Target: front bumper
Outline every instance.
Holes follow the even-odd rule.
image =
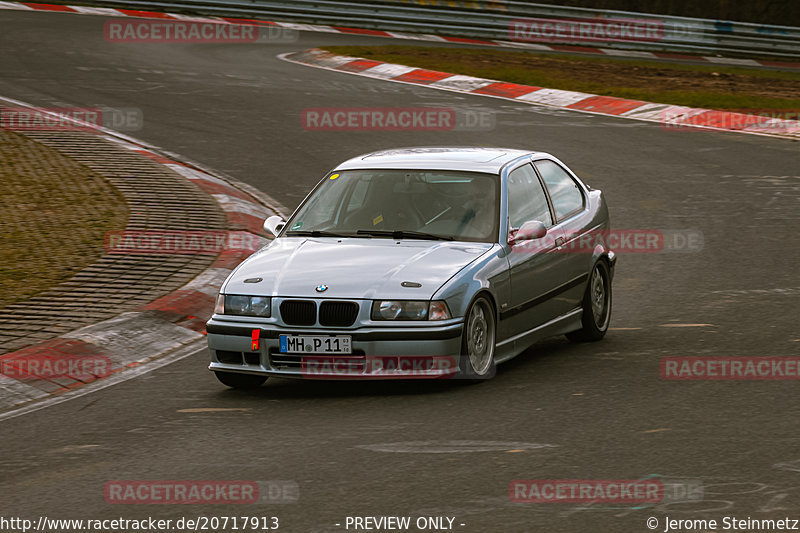
[[[252,322],[229,321],[214,317],[207,324],[207,336],[211,357],[210,370],[239,373],[309,379],[431,379],[459,376],[460,366],[461,338],[463,326],[462,321],[449,321],[445,324],[433,326],[402,326],[360,327],[356,329],[308,328],[282,326]],[[288,354],[280,352],[280,335],[316,335],[326,336],[347,335],[351,337],[352,355]],[[253,330],[257,330],[257,348],[253,342]]]

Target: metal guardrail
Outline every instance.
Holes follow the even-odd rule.
[[[501,1],[433,3],[428,0],[287,0],[145,1],[108,0],[89,3],[94,5],[189,12],[201,14],[243,17],[264,17],[282,21],[343,26],[391,31],[445,35],[504,41],[510,43],[577,44],[633,50],[658,51],[800,59],[800,28],[629,12],[537,4],[511,0]],[[620,29],[625,33],[629,34],[617,39]]]

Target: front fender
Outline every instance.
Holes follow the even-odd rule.
[[[502,247],[496,244],[483,255],[460,271],[437,290],[433,297],[434,300],[442,300],[446,301],[453,317],[465,317],[468,307],[475,295],[480,291],[488,292],[493,299],[497,309],[510,298],[509,264]]]

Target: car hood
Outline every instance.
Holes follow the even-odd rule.
[[[230,276],[223,289],[224,293],[290,297],[430,299],[439,287],[464,267],[492,248],[492,244],[439,241],[345,238],[308,238],[285,237],[277,239],[242,263]],[[422,287],[402,287],[401,282],[419,283]],[[321,293],[314,289],[323,284],[329,288]]]

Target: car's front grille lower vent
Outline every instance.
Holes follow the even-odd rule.
[[[261,365],[260,357],[260,353],[254,352],[243,352],[245,364],[250,365]]]
[[[320,304],[319,315],[319,321],[321,325],[331,327],[344,327],[351,326],[355,321],[358,315],[359,307],[356,302],[338,301],[325,301]]]
[[[218,361],[222,363],[229,364],[242,365],[244,359],[244,364],[249,365],[260,365],[260,353],[254,352],[242,352],[218,350],[216,352]]]
[[[281,317],[284,323],[288,325],[311,326],[315,325],[316,321],[316,303],[312,301],[302,300],[284,300],[280,306]]]
[[[342,378],[350,376],[363,374],[366,367],[366,356],[362,350],[354,350],[352,355],[317,355],[283,354],[274,349],[270,349],[269,354],[271,367],[276,370],[305,374],[310,377],[320,377],[326,374]]]
[[[239,365],[243,364],[243,356],[242,352],[219,350],[217,350],[216,353],[218,361],[225,364],[234,364]]]

